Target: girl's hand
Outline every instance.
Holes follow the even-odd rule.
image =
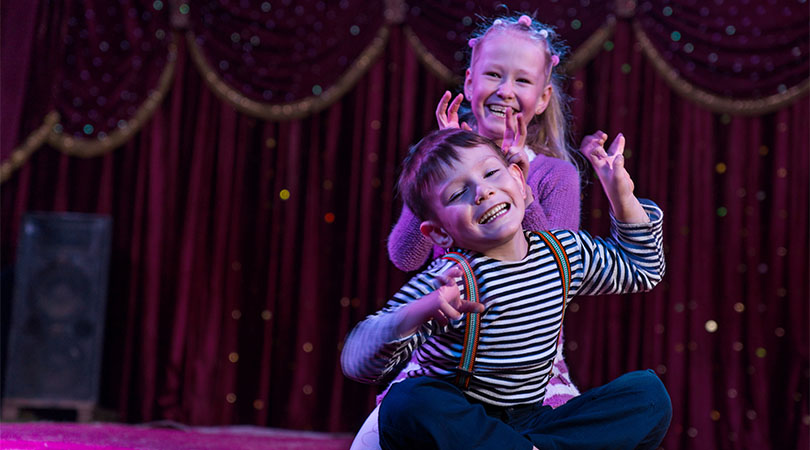
[[[460,128],[467,131],[472,131],[471,127],[465,122],[459,123],[458,111],[463,99],[463,94],[458,94],[450,104],[451,91],[446,91],[442,97],[436,109],[436,117],[439,125],[439,129],[452,128]]]
[[[503,139],[501,147],[510,163],[518,164],[525,177],[528,176],[529,162],[524,148],[525,146],[527,131],[527,124],[521,112],[513,116],[511,108],[506,108],[506,119]]]
[[[511,108],[506,108],[506,118],[502,148],[510,164],[517,164],[523,173],[525,180],[528,180],[529,166],[528,156],[525,149],[525,144],[527,133],[527,124],[522,113],[513,115]],[[534,200],[531,188],[526,183],[526,207]]]

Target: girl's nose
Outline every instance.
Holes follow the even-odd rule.
[[[506,99],[510,99],[514,97],[514,92],[513,87],[511,82],[507,80],[503,80],[500,84],[497,93],[499,97]]]

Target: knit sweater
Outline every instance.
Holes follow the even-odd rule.
[[[580,212],[580,182],[577,170],[573,164],[559,159],[539,154],[531,160],[526,184],[532,189],[534,200],[526,209],[523,224],[525,230],[541,230],[564,229],[575,231],[579,230]],[[444,253],[444,249],[433,245],[432,241],[420,233],[420,221],[405,204],[399,219],[390,233],[388,240],[388,248],[390,260],[399,269],[405,271],[415,271],[424,265],[427,261]],[[548,385],[545,404],[555,407],[562,405],[569,399],[580,394],[578,390],[571,380],[563,354],[563,335],[561,334],[554,361],[551,380]]]

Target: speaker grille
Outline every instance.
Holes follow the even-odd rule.
[[[111,235],[111,219],[106,216],[72,213],[31,213],[24,216],[15,274],[14,293],[5,388],[5,398],[49,400],[97,401],[100,369]]]

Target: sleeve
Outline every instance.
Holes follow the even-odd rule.
[[[417,300],[435,290],[433,279],[451,265],[445,261],[437,260],[427,270],[416,275],[398,291],[382,310],[364,319],[351,331],[345,341],[341,355],[341,364],[344,374],[355,381],[379,384],[387,382],[389,378],[397,373],[400,366],[406,364],[411,358],[413,351],[426,341],[429,337],[446,331],[448,326],[443,327],[431,319],[425,323],[413,335],[402,337],[396,335],[397,318],[395,313],[408,304]]]
[[[388,237],[387,247],[390,261],[399,269],[406,272],[417,270],[424,265],[431,255],[433,245],[432,241],[423,235],[420,230],[421,221],[412,213],[406,205],[403,205],[403,209],[399,218]]]
[[[591,236],[586,232],[573,233],[566,231],[554,232],[562,242],[569,256],[572,274],[570,296],[579,295],[594,295],[641,292],[650,290],[660,282],[665,273],[665,260],[663,248],[663,212],[650,200],[640,200],[651,221],[650,223],[632,224],[619,222],[612,217],[611,237],[605,239]]]
[[[579,174],[575,166],[569,162],[539,154],[531,164],[527,182],[534,196],[534,201],[527,207],[523,223],[525,228],[529,230],[551,230],[562,229],[579,231],[581,202],[580,193],[580,179]]]

